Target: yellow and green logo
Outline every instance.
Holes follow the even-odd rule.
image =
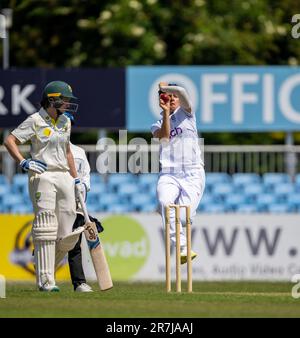
[[[43,131],[44,136],[49,137],[51,134],[51,129],[49,128],[45,128]]]
[[[35,195],[36,202],[39,202],[41,197],[41,192],[36,192]]]
[[[127,216],[121,215],[116,216],[111,216],[103,220],[102,223],[105,230],[100,235],[100,240],[103,244],[113,280],[127,280],[136,275],[146,262],[150,252],[150,244],[148,236],[143,227],[137,220]]]

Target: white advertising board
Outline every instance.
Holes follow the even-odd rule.
[[[192,249],[199,254],[193,261],[193,280],[285,280],[290,281],[292,276],[300,272],[300,216],[295,214],[279,215],[253,214],[249,215],[233,214],[207,215],[198,214],[194,220],[192,227]],[[105,231],[101,236],[112,271],[113,278],[120,280],[165,281],[165,266],[164,233],[160,214],[140,214],[114,215],[100,214],[96,216],[104,223]],[[94,278],[90,260],[84,247],[84,266],[89,278]],[[173,247],[171,258],[172,264],[172,277],[175,278],[175,251]],[[182,265],[182,279],[186,277],[186,265]]]

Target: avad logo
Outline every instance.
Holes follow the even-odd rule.
[[[113,280],[127,280],[133,277],[145,264],[150,252],[150,244],[148,236],[141,224],[140,224],[133,218],[126,216],[110,216],[102,221],[104,231],[100,236],[100,241],[101,243],[103,238],[103,244]]]

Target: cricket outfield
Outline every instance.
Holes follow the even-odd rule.
[[[33,318],[40,317],[62,317],[66,318],[77,317],[112,318],[191,318],[214,317],[300,317],[300,299],[292,298],[291,291],[294,284],[288,283],[220,282],[194,282],[193,288],[194,292],[190,294],[184,292],[177,294],[173,292],[166,294],[164,283],[121,283],[115,282],[113,290],[104,292],[98,291],[98,286],[93,283],[94,293],[74,293],[70,284],[59,284],[60,293],[45,293],[36,291],[34,283],[20,283],[8,281],[6,287],[6,299],[0,299],[0,318],[19,317]],[[187,286],[183,282],[183,291]]]

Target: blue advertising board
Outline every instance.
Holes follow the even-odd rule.
[[[133,66],[126,69],[126,95],[127,129],[131,131],[149,131],[152,124],[160,118],[160,108],[158,104],[158,85],[160,81],[176,83],[185,87],[190,97],[197,120],[198,131],[272,131],[276,130],[287,131],[295,131],[300,130],[300,68],[296,67],[273,66],[269,67],[235,66],[167,66],[155,67]]]
[[[53,70],[39,69],[18,69],[10,70],[0,71],[0,128],[12,128],[17,126],[31,114],[37,111],[44,86],[49,82],[55,80],[65,81],[71,85],[75,96],[79,99],[79,107],[75,117],[75,128],[101,128],[114,129],[125,128],[125,69],[57,69]]]

